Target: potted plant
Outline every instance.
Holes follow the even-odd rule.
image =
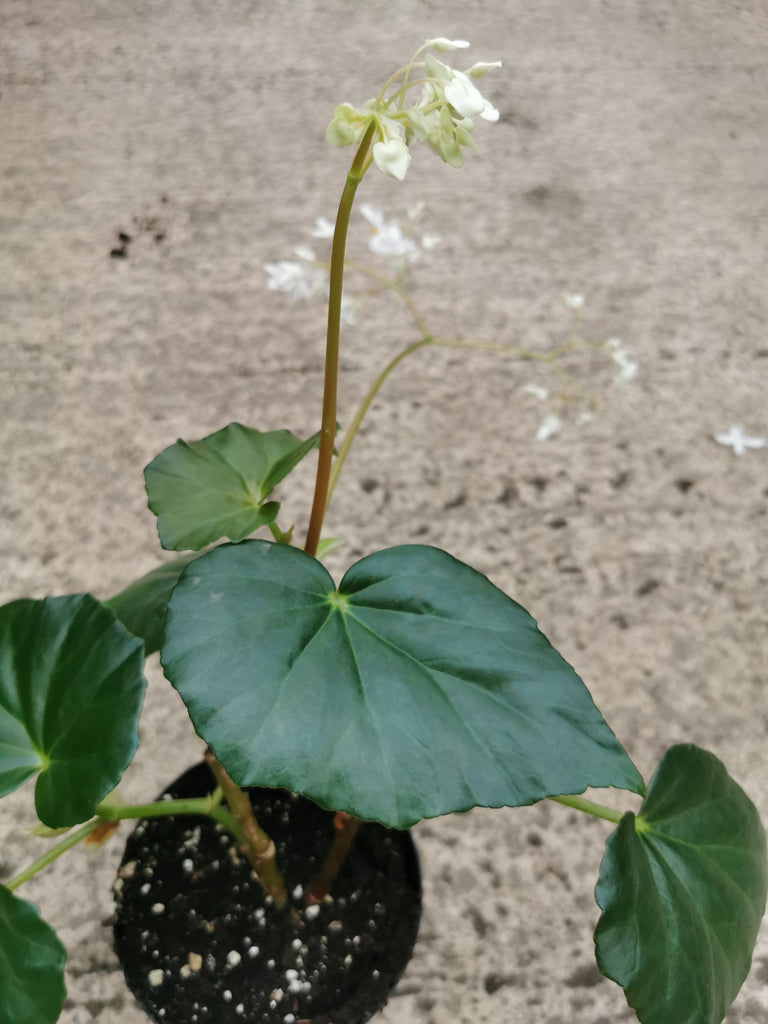
[[[382,1004],[410,954],[419,917],[418,867],[403,831],[422,819],[477,807],[521,806],[548,799],[613,823],[595,890],[601,916],[594,934],[598,967],[620,985],[642,1024],[719,1024],[747,975],[768,886],[765,834],[753,804],[713,755],[691,744],[672,746],[647,784],[597,710],[583,682],[544,637],[529,614],[479,572],[441,549],[414,543],[371,552],[334,581],[320,561],[333,542],[322,538],[324,518],[336,480],[367,409],[386,377],[412,350],[434,344],[470,344],[432,336],[401,284],[414,242],[371,207],[364,210],[393,273],[373,275],[374,287],[392,291],[405,303],[423,335],[382,370],[337,447],[337,389],[340,323],[353,309],[342,293],[348,224],[357,188],[371,165],[402,181],[416,140],[458,168],[478,117],[492,122],[499,116],[474,83],[498,65],[480,62],[462,73],[434,55],[465,48],[463,40],[428,39],[364,106],[339,105],[326,135],[331,145],[356,147],[334,225],[319,223],[315,232],[333,240],[327,268],[307,252],[269,268],[272,286],[302,296],[328,289],[327,350],[320,431],[304,440],[284,429],[258,430],[233,423],[196,442],[176,441],[144,470],[148,497],[163,548],[182,553],[103,603],[87,594],[18,600],[0,608],[0,792],[6,794],[37,774],[35,803],[42,833],[56,837],[47,853],[0,887],[0,1020],[5,1024],[48,1024],[58,1019],[64,996],[64,948],[34,906],[16,893],[22,884],[76,844],[105,841],[121,820],[138,819],[117,879],[117,945],[126,962],[138,946],[139,968],[125,967],[129,982],[155,1021],[363,1021]],[[156,650],[207,748],[204,762],[145,805],[124,805],[114,791],[137,746],[145,657]],[[299,548],[272,495],[280,481],[317,449],[316,485],[307,535]],[[618,813],[581,796],[589,787],[614,787],[642,797],[640,813]],[[607,347],[624,380],[635,367],[618,342]],[[576,346],[573,338],[546,357],[552,364]],[[347,981],[361,963],[370,972],[364,981]],[[390,882],[404,899],[389,905]],[[568,296],[577,323],[580,297]],[[385,931],[398,955],[383,951]]]

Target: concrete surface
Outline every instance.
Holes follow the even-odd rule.
[[[503,117],[477,130],[482,153],[459,173],[419,150],[403,186],[370,173],[360,195],[394,216],[423,199],[425,229],[440,231],[444,242],[413,269],[412,293],[436,333],[543,348],[561,339],[569,321],[560,293],[585,293],[584,336],[622,338],[640,371],[625,390],[606,388],[602,363],[575,364],[574,375],[603,396],[592,426],[533,442],[543,410],[522,386],[556,383],[544,368],[481,352],[423,351],[391,378],[355,447],[326,526],[348,543],[331,561],[334,572],[373,548],[412,540],[440,545],[478,568],[528,608],[588,684],[601,710],[647,778],[670,743],[692,740],[720,755],[768,820],[766,650],[768,448],[738,457],[711,437],[733,424],[768,435],[765,260],[768,216],[766,108],[768,13],[764,0],[503,0],[473,5],[446,0],[151,2],[5,0],[0,11],[0,402],[0,599],[82,591],[106,598],[158,561],[154,522],[145,505],[140,469],[176,437],[196,439],[232,421],[305,435],[318,428],[323,305],[293,305],[267,289],[263,265],[305,242],[316,215],[332,216],[351,153],[327,150],[323,131],[337,102],[366,100],[425,37],[470,38],[469,60],[502,59],[505,67],[482,83]],[[599,1024],[632,1019],[619,989],[593,972],[591,933],[598,914],[591,895],[608,826],[553,805],[436,819],[416,829],[424,861],[426,913],[417,953],[381,1024]],[[117,839],[95,854],[74,853],[20,891],[39,904],[70,950],[63,1024],[141,1024],[109,945],[110,886],[122,844]],[[143,745],[121,787],[128,801],[148,798],[201,752],[179,702],[153,662],[142,724]],[[344,336],[340,420],[346,422],[378,366],[415,335],[403,310],[380,298]],[[39,855],[40,844],[19,831],[33,820],[29,787],[4,800],[0,823],[3,878]],[[768,1017],[768,933],[763,930],[750,977],[727,1020],[763,1024]],[[281,491],[299,534],[306,527],[312,468],[310,461]],[[109,257],[121,231],[133,236],[124,259]]]

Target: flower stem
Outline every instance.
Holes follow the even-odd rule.
[[[406,347],[387,364],[370,387],[358,408],[339,448],[337,456],[330,472],[327,494],[328,505],[340,473],[359,428],[378,392],[392,371],[410,354],[432,343],[432,338],[425,337],[420,340]]]
[[[616,824],[620,822],[625,812],[612,809],[585,799],[579,796],[569,795],[567,796],[555,796],[548,798],[554,801],[564,805],[595,817],[609,821]]]
[[[336,427],[337,395],[341,306],[347,231],[355,193],[368,165],[370,144],[374,134],[375,124],[371,122],[355,154],[340,200],[332,244],[322,420],[314,498],[304,550],[314,557],[319,543],[326,506]]]
[[[528,350],[498,343],[489,343],[468,339],[435,337],[428,332],[426,323],[405,290],[388,281],[388,286],[393,289],[405,304],[417,325],[423,332],[423,338],[407,346],[389,361],[374,381],[362,400],[339,447],[337,456],[330,471],[327,493],[326,508],[330,503],[337,481],[356,435],[373,401],[390,374],[406,357],[427,346],[470,349],[501,353],[520,359],[549,363],[566,385],[570,385],[570,379],[559,366],[557,360],[566,353],[577,350],[577,346],[569,341],[547,352]]]

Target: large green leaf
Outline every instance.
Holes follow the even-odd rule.
[[[145,481],[149,506],[158,518],[158,531],[162,547],[174,550],[201,549],[224,537],[234,541],[242,540],[260,527],[275,522],[280,507],[277,501],[265,501],[275,487],[319,442],[319,433],[303,442],[286,429],[264,433],[233,422],[226,427],[192,444],[179,440],[159,454],[145,469]]]
[[[40,916],[38,909],[31,903],[17,897],[0,884],[0,1023],[5,1024],[55,1024],[59,1017],[66,994],[63,970],[67,953],[54,931]]]
[[[322,805],[403,828],[422,818],[471,807],[529,804],[547,795],[580,792],[588,786],[615,786],[643,792],[642,780],[596,709],[583,683],[542,635],[528,613],[477,572],[437,548],[414,546],[393,548],[362,559],[348,571],[337,591],[322,564],[300,551],[260,540],[216,548],[187,567],[169,602],[162,659],[167,676],[180,691],[198,731],[238,783],[282,786],[308,795]]]
[[[753,804],[715,756],[690,744],[670,748],[655,774],[639,816],[627,813],[608,841],[595,896],[603,912],[595,932],[597,958],[601,971],[624,988],[627,1000],[643,1024],[720,1024],[749,971],[751,956],[765,906],[768,881],[765,833]]]
[[[146,656],[160,649],[162,644],[163,626],[167,604],[173,589],[186,565],[199,555],[193,552],[158,566],[103,603],[115,613],[118,619],[131,633],[144,641]]]
[[[41,600],[21,599],[0,608],[0,795],[10,792],[40,770],[35,793],[37,814],[51,828],[70,826],[90,818],[97,803],[116,786],[138,743],[137,725],[145,686],[142,643],[115,620],[115,615],[87,593]]]

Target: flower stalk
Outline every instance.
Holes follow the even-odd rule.
[[[321,431],[314,496],[304,551],[315,556],[320,538],[326,506],[333,455],[336,427],[340,330],[346,243],[349,220],[356,191],[370,163],[370,147],[375,127],[372,121],[358,147],[341,196],[332,243],[323,399]]]

